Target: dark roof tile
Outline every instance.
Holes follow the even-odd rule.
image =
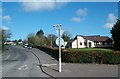
[[[84,36],[82,37],[88,40],[95,41],[102,41],[100,42],[105,41],[113,41],[107,36],[102,36],[99,35],[95,36]]]

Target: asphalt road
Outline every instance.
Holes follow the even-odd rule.
[[[49,77],[49,76],[42,72],[40,66],[37,65],[39,65],[39,61],[38,60],[36,56],[35,58],[35,56],[31,51],[31,49],[29,49],[17,46],[7,46],[7,49],[9,49],[3,52],[2,61],[2,77]]]

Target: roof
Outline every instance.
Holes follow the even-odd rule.
[[[107,36],[93,35],[95,36],[88,36],[76,35],[79,36],[84,37],[82,38],[89,40],[98,42],[97,41],[103,42],[104,41],[112,42],[112,40]]]

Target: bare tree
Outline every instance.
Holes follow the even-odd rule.
[[[53,34],[49,34],[47,38],[48,40],[48,44],[51,48],[56,46],[55,41],[57,37],[57,36]]]
[[[0,28],[0,45],[3,49],[4,48],[4,44],[11,36],[12,35],[9,30],[7,30]]]

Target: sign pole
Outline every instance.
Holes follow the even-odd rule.
[[[61,46],[64,40],[61,38],[61,34],[65,31],[61,29],[61,24],[57,24],[52,27],[55,27],[57,31],[56,31],[58,34],[58,39],[56,39],[56,43],[59,47],[59,60],[58,67],[60,73],[61,71]]]
[[[61,29],[59,27],[58,31],[59,29],[59,72],[61,72],[61,48],[60,43],[61,45],[60,40],[60,33]]]

